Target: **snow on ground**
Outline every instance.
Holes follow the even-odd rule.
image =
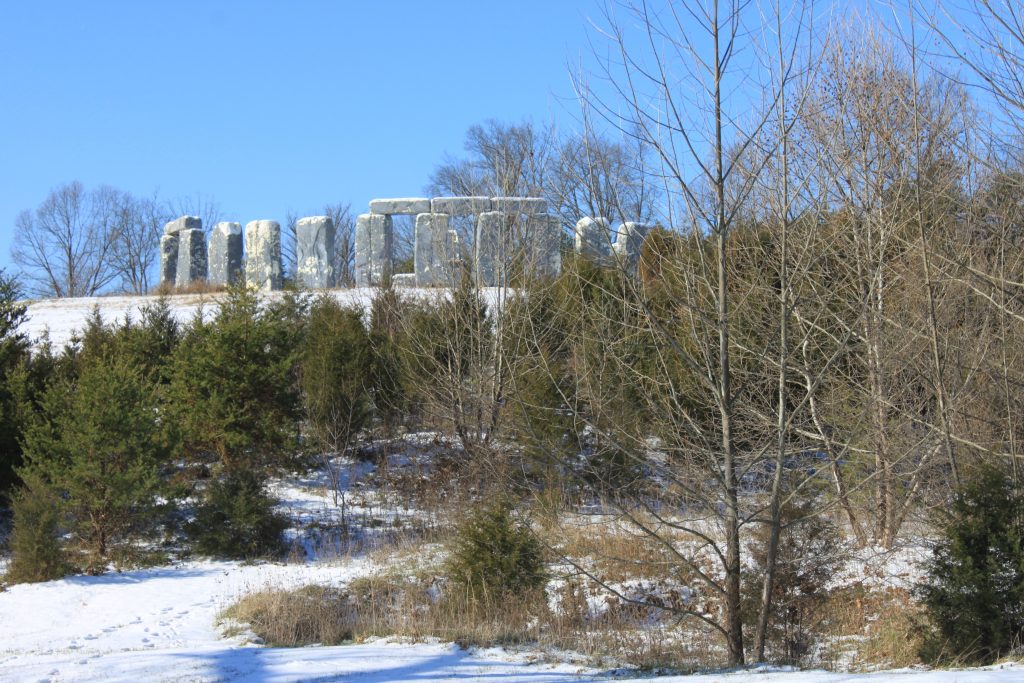
[[[304,681],[408,681],[491,681],[505,683],[538,683],[621,679],[619,674],[583,669],[571,664],[541,662],[538,653],[511,653],[498,649],[466,651],[450,644],[379,641],[335,647],[269,648],[255,646],[242,637],[224,638],[215,626],[216,615],[239,596],[267,585],[286,586],[313,582],[338,584],[367,571],[365,560],[351,558],[326,564],[242,564],[230,562],[187,562],[172,566],[91,577],[74,577],[40,584],[15,586],[0,594],[0,681],[94,681],[98,682],[179,681],[279,682]],[[904,670],[863,674],[836,674],[817,671],[799,672],[775,669],[659,678],[659,683],[737,683],[750,680],[767,683],[860,682],[905,681],[909,683],[1003,683],[1024,679],[1024,666],[1009,666],[965,671],[931,671]]]
[[[20,327],[35,343],[47,332],[54,348],[58,350],[71,339],[74,333],[83,329],[94,308],[98,306],[106,322],[122,322],[129,313],[134,321],[139,321],[139,309],[159,301],[157,296],[106,296],[95,297],[38,300],[25,302],[28,306],[28,320]],[[207,315],[215,310],[218,300],[224,296],[219,293],[176,295],[167,297],[176,319],[183,323],[188,322],[200,308]],[[329,290],[342,305],[356,305],[368,309],[376,292],[377,288],[353,288]],[[490,306],[500,303],[507,295],[507,290],[502,291],[497,288],[485,288],[481,294]],[[440,290],[428,289],[405,288],[400,290],[403,295],[427,298],[439,295]],[[279,298],[283,295],[279,291],[261,296]]]

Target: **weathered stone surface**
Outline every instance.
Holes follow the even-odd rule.
[[[643,245],[647,235],[650,231],[651,226],[637,222],[624,222],[618,227],[616,241],[613,246],[616,256],[621,260],[623,267],[630,272],[634,272],[637,266]]]
[[[374,214],[362,214],[357,217],[355,233],[355,271],[356,285],[362,287],[380,285],[393,273],[393,227],[390,215]]]
[[[172,287],[176,284],[179,243],[178,234],[164,234],[160,240],[160,283],[161,287]]]
[[[215,225],[209,238],[208,255],[208,281],[215,285],[233,285],[241,279],[243,271],[243,252],[242,229],[240,224],[236,222],[220,222]]]
[[[177,234],[179,244],[175,282],[177,287],[184,287],[196,282],[205,280],[207,276],[207,256],[205,235],[202,229],[181,229]]]
[[[280,290],[283,285],[281,255],[280,226],[278,222],[270,220],[256,220],[246,224],[244,233],[246,250],[245,267],[245,278],[247,286],[264,291]]]
[[[332,219],[326,216],[300,218],[296,224],[296,274],[298,282],[303,286],[310,288],[327,288],[335,285],[335,276],[333,263],[335,236],[335,226]]]
[[[476,273],[477,281],[480,286],[498,286],[504,275],[505,249],[506,251],[508,217],[502,212],[493,211],[483,213],[478,216],[476,231]]]
[[[416,216],[414,243],[415,278],[417,286],[423,287],[434,286],[447,286],[451,284],[451,264],[456,255],[450,241],[449,216],[443,213],[423,213]]]
[[[195,216],[183,216],[165,224],[164,229],[164,235],[171,235],[176,234],[184,230],[195,229],[202,229],[202,222],[200,218]]]
[[[394,287],[413,287],[417,286],[415,273],[401,273],[392,275],[392,283]]]
[[[576,253],[582,256],[598,260],[606,259],[610,254],[611,245],[608,219],[601,217],[594,218],[590,217],[583,217],[577,222],[574,233]]]
[[[531,244],[529,252],[529,263],[533,276],[545,279],[558,277],[561,270],[561,239],[562,233],[560,220],[557,216],[546,214],[528,217],[527,231]]]
[[[535,215],[547,213],[547,200],[542,198],[520,197],[493,197],[491,200],[491,207],[493,211],[501,212],[512,215],[524,214],[527,215]]]
[[[390,215],[416,215],[422,213],[429,213],[431,210],[431,200],[427,198],[391,198],[387,199],[374,199],[369,203],[371,214]]]
[[[492,206],[490,197],[470,196],[464,197],[439,197],[431,200],[431,212],[448,214],[450,216],[471,216],[490,211]]]

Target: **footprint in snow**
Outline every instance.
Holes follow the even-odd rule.
[[[93,634],[91,634],[84,637],[85,640],[95,640],[99,637],[98,636]]]

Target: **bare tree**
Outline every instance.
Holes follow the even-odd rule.
[[[668,251],[656,256],[663,281],[671,281],[672,314],[647,307],[644,296],[632,299],[639,308],[627,323],[653,336],[660,369],[652,374],[621,367],[626,381],[637,382],[636,395],[645,403],[667,455],[659,471],[684,500],[698,500],[715,520],[715,532],[692,520],[661,512],[641,498],[632,498],[619,509],[638,529],[655,537],[721,601],[720,618],[692,608],[683,612],[713,627],[725,639],[730,664],[743,664],[745,657],[740,606],[740,583],[742,540],[740,479],[761,461],[771,442],[761,445],[752,434],[764,433],[763,417],[741,407],[743,399],[764,393],[759,377],[734,371],[733,360],[737,353],[746,363],[748,355],[735,323],[750,295],[737,288],[736,238],[745,205],[764,166],[776,153],[775,147],[761,148],[762,131],[775,116],[784,83],[792,77],[793,52],[785,46],[780,78],[767,78],[764,66],[738,56],[755,41],[761,16],[749,2],[685,2],[657,9],[642,0],[627,8],[637,35],[610,16],[607,32],[615,49],[600,73],[615,98],[611,101],[580,85],[582,96],[596,116],[625,135],[634,135],[652,156],[651,176],[664,179],[662,224],[678,230],[681,236],[660,238]],[[594,424],[609,439],[647,463],[645,437],[612,417],[603,425]],[[731,94],[751,87],[764,92],[764,106],[742,106],[751,116],[740,117]],[[674,532],[697,539],[698,551],[672,541]],[[708,572],[696,555],[706,552],[715,558],[719,571]],[[680,379],[673,368],[686,368],[687,401],[682,404]],[[629,508],[639,504],[644,515]]]
[[[121,193],[118,199],[116,209],[116,220],[118,227],[118,238],[111,256],[113,265],[118,272],[122,286],[126,290],[136,294],[145,294],[149,289],[151,271],[157,260],[159,244],[163,226],[171,217],[167,208],[154,196],[150,198],[136,198],[127,193]]]
[[[76,181],[56,188],[34,211],[23,211],[16,219],[15,234],[11,251],[12,260],[18,265],[31,291],[39,295],[61,297],[93,296],[115,280],[119,273],[112,260],[119,238],[118,207],[121,193],[105,185],[90,191]]]

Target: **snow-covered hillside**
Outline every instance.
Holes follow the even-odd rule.
[[[364,552],[319,553],[301,538],[301,530],[315,527],[316,521],[337,520],[338,507],[325,488],[326,477],[304,475],[277,482],[273,489],[293,523],[292,535],[300,551],[288,562],[251,564],[202,560],[177,561],[165,566],[94,576],[75,576],[45,583],[16,585],[0,591],[0,681],[410,681],[490,681],[494,683],[529,683],[617,679],[639,675],[635,672],[589,668],[570,653],[545,653],[527,648],[513,651],[500,649],[464,650],[451,643],[378,640],[332,647],[278,648],[262,646],[251,632],[235,634],[218,622],[221,612],[244,595],[267,588],[289,588],[312,584],[340,586],[382,568],[381,563],[395,560]],[[911,669],[868,673],[838,673],[761,669],[659,678],[671,683],[730,683],[749,680],[778,683],[906,681],[910,683],[959,683],[1024,681],[1024,665],[1006,665],[981,669],[933,671]],[[66,343],[98,305],[105,320],[122,320],[153,299],[132,297],[32,302],[25,331],[38,339],[46,329],[55,345]],[[216,296],[174,296],[170,302],[179,319],[188,320],[201,307],[212,310]],[[345,463],[339,482],[347,489],[366,491],[366,463]],[[372,297],[372,290],[337,291],[339,299],[366,306]],[[377,500],[376,514],[385,520],[407,511]],[[898,565],[908,558],[896,557],[890,577],[908,573]],[[348,515],[361,515],[358,501],[349,500]]]

